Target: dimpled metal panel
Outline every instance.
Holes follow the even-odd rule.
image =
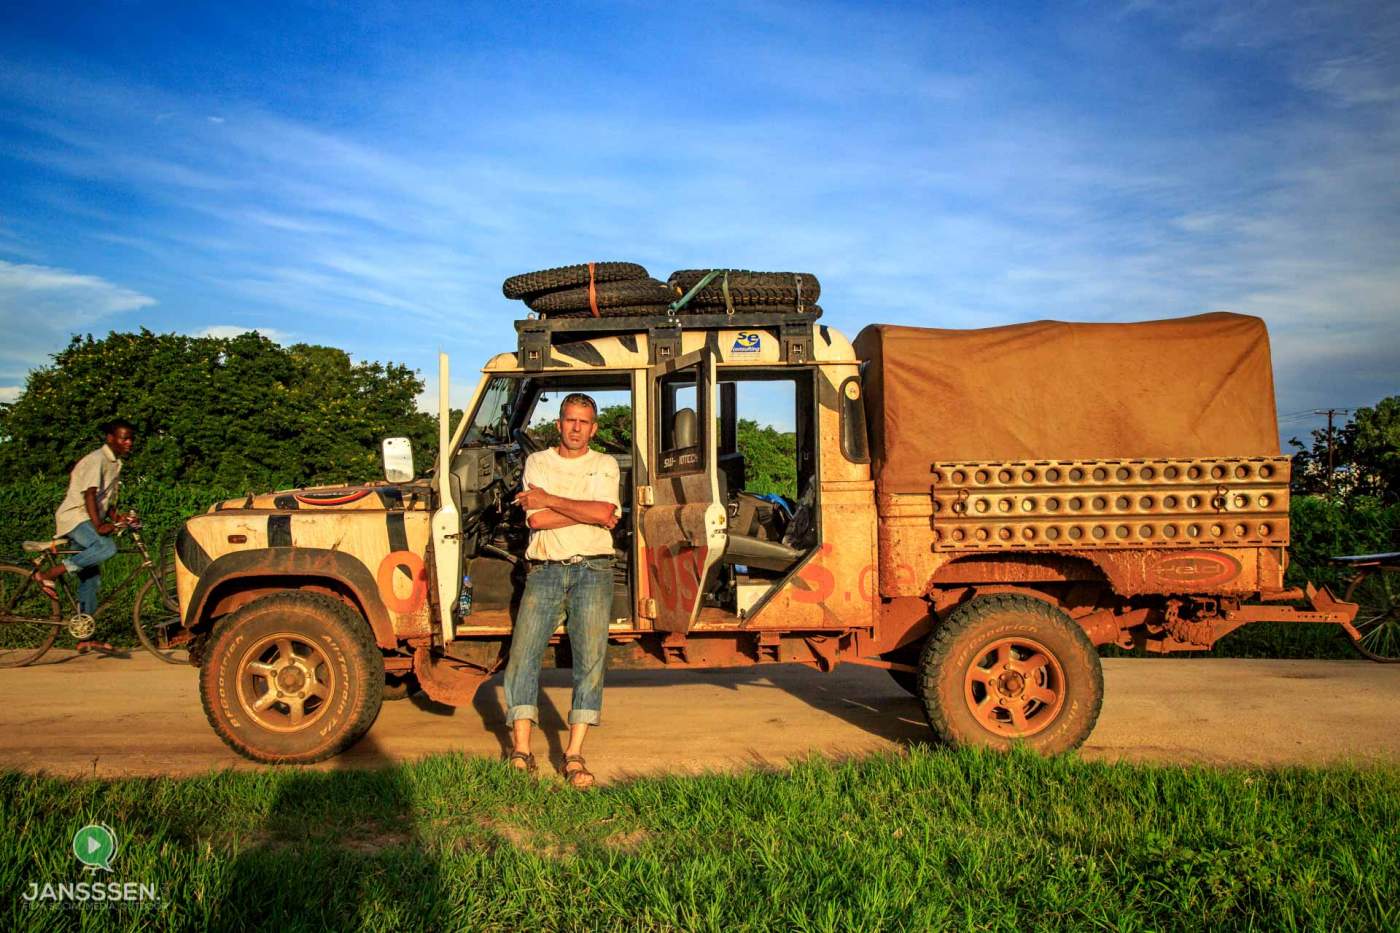
[[[1285,457],[1208,459],[945,462],[935,463],[932,472],[934,551],[953,551],[1019,549],[1102,549],[1218,546],[1286,546],[1289,540],[1288,495],[1291,461]]]

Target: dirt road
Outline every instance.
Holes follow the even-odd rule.
[[[1085,758],[1277,765],[1351,761],[1400,763],[1400,667],[1342,661],[1136,660],[1105,660],[1106,699],[1098,726],[1083,750]],[[794,666],[719,672],[616,672],[609,674],[604,726],[589,737],[589,761],[603,780],[662,770],[731,769],[809,754],[857,754],[924,741],[930,736],[917,703],[880,671],[846,665],[830,675]],[[0,670],[0,766],[70,775],[191,774],[227,767],[258,767],[234,755],[213,734],[202,715],[195,673],[136,653],[129,659],[90,656],[59,658],[32,668]],[[453,710],[419,698],[387,704],[365,741],[321,768],[365,767],[448,750],[496,757],[505,731],[499,676],[485,684],[472,707]],[[568,671],[548,671],[540,704],[552,759],[558,757],[569,702]]]

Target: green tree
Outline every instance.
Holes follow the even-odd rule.
[[[430,461],[436,450],[435,419],[415,409],[423,383],[409,368],[396,364],[356,363],[341,349],[301,344],[283,347],[253,332],[230,338],[156,334],[144,329],[137,333],[111,333],[106,338],[76,337],[49,364],[30,373],[21,397],[0,411],[0,471],[11,480],[64,477],[75,461],[99,443],[98,424],[115,415],[127,418],[137,426],[138,443],[129,465],[132,475],[163,483],[190,483],[240,489],[372,479],[380,474],[380,439],[403,434],[412,440],[420,465]]]
[[[1400,396],[1389,396],[1372,407],[1357,408],[1350,420],[1334,430],[1332,439],[1333,489],[1347,498],[1364,497],[1387,503],[1400,502]],[[1314,430],[1311,447],[1306,447],[1296,437],[1289,442],[1299,451],[1294,455],[1293,491],[1298,494],[1323,494],[1327,489],[1328,439],[1326,430]]]
[[[793,432],[781,432],[770,425],[759,426],[756,421],[740,418],[738,426],[738,447],[745,457],[746,490],[755,493],[776,493],[792,499],[797,498],[796,452],[796,438]]]

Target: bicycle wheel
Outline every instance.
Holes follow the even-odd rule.
[[[7,565],[0,565],[0,667],[17,667],[34,663],[52,646],[62,626],[60,606],[46,594],[32,576],[32,568]]]
[[[133,609],[133,621],[135,632],[141,644],[153,655],[170,664],[182,665],[189,664],[190,634],[182,625],[174,587],[174,572],[149,578],[138,592]]]
[[[1353,624],[1359,635],[1354,644],[1358,651],[1367,658],[1384,663],[1400,663],[1400,567],[1376,567],[1361,571],[1348,586],[1344,599],[1359,604],[1360,608]]]

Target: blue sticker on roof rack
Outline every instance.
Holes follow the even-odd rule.
[[[750,354],[758,354],[761,350],[761,332],[742,331],[738,334],[731,348],[731,355]]]

